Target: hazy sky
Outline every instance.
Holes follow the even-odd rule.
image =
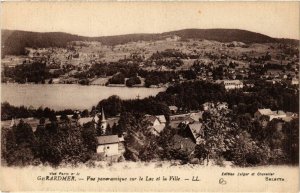
[[[150,3],[142,2],[115,2],[111,3],[107,2],[84,2],[80,3],[60,2],[4,2],[2,4],[1,19],[2,29],[14,29],[30,31],[48,32],[57,31],[89,36],[115,35],[133,33],[157,33],[188,28],[235,28],[248,30],[265,34],[274,37],[294,38],[299,39],[299,2],[266,2],[262,3],[254,2],[231,2],[227,3],[223,2],[212,3],[208,2],[154,2]]]

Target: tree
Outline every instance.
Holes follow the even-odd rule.
[[[113,77],[109,79],[109,83],[112,84],[124,84],[125,80],[125,75],[122,73],[118,73],[113,76]]]
[[[52,122],[56,122],[57,120],[57,118],[55,114],[53,116],[52,114],[49,118],[50,121]]]
[[[23,166],[30,164],[31,164],[34,159],[34,153],[33,151],[36,143],[34,135],[31,127],[26,122],[25,124],[23,120],[21,120],[19,124],[8,131],[5,137],[6,137],[6,144],[5,150],[6,148],[6,154],[5,158],[7,162],[8,165],[12,165]]]
[[[90,151],[94,153],[96,152],[97,145],[98,143],[96,137],[97,139],[97,135],[95,127],[93,122],[89,122],[85,124],[84,124],[83,128],[82,133],[83,142],[86,147],[88,151]]]
[[[160,81],[160,77],[156,76],[147,76],[145,80],[145,85],[146,87],[150,87],[152,85],[158,85],[160,83],[159,79]]]
[[[45,118],[43,117],[39,120],[39,124],[43,125],[44,123],[45,125]]]
[[[119,96],[114,95],[110,96],[110,97],[99,102],[96,108],[99,111],[97,112],[101,112],[103,107],[104,110],[106,116],[115,116],[122,112],[122,101]]]
[[[131,87],[134,85],[139,84],[141,84],[141,81],[139,77],[135,76],[134,77],[130,77],[130,78],[126,80],[126,86]]]
[[[72,119],[78,120],[79,118],[79,114],[77,113],[75,113],[72,115]]]
[[[229,110],[223,108],[220,112],[217,108],[213,108],[208,112],[203,115],[203,125],[204,137],[203,135],[204,140],[203,145],[206,152],[207,165],[210,158],[217,159],[223,157],[229,157],[230,151],[234,145],[234,137],[236,132],[238,131],[236,123],[232,121]]]
[[[159,149],[159,152],[160,158],[164,159],[169,160],[173,159],[172,150],[172,140],[173,136],[177,133],[177,130],[170,127],[171,126],[167,126],[161,131],[160,135],[157,140],[157,145]]]
[[[88,117],[89,115],[88,109],[86,109],[82,111],[81,116],[82,117]]]
[[[22,120],[21,120],[17,126],[13,128],[14,135],[16,140],[16,144],[19,145],[26,144],[24,145],[29,147],[34,144],[35,140],[34,134],[30,125],[26,123]]]
[[[205,145],[203,143],[201,144],[197,144],[195,148],[195,152],[194,153],[195,157],[199,158],[201,160],[205,160],[203,159],[207,158],[208,154],[208,150],[207,150]]]
[[[258,143],[258,142],[253,140],[250,135],[247,131],[242,131],[242,132],[238,134],[235,141],[236,141],[235,146],[233,152],[233,160],[236,165],[243,166],[250,166],[261,165],[269,163],[269,160],[271,156],[271,152],[269,148],[266,144],[262,143]]]
[[[64,113],[63,113],[60,118],[60,120],[65,121],[69,121],[69,120],[68,116]]]
[[[283,126],[283,131],[285,135],[285,138],[283,142],[283,149],[287,155],[288,159],[288,162],[292,164],[298,164],[299,162],[299,119],[294,119],[289,123],[285,123]]]
[[[1,133],[1,157],[5,159],[6,159],[9,154],[10,153],[16,148],[16,144],[14,134],[12,130],[7,128],[2,128]]]
[[[6,160],[9,166],[13,166],[11,165],[18,166],[24,166],[29,165],[33,162],[34,158],[34,153],[33,155],[32,149],[24,144],[20,144],[22,145],[16,146],[14,150],[9,152],[9,154],[6,158]]]

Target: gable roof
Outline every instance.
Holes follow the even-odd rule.
[[[177,111],[178,109],[178,107],[173,105],[171,106],[169,106],[169,110],[173,111]]]
[[[223,83],[226,84],[236,84],[234,85],[244,84],[239,80],[224,80]]]
[[[273,111],[274,114],[279,115],[286,115],[286,113],[284,111],[280,110],[276,111]]]
[[[152,127],[157,133],[161,133],[161,132],[165,127],[165,125],[157,125]]]
[[[202,123],[198,122],[194,122],[194,123],[188,125],[189,128],[192,133],[195,140],[201,135],[203,130],[202,129]]]
[[[156,116],[160,123],[166,123],[166,119],[164,115],[158,115]]]
[[[93,118],[93,122],[94,120],[97,124],[99,120],[99,117],[97,113]]]
[[[202,117],[203,112],[198,112],[196,113],[191,113],[189,117],[195,121],[199,121],[200,117],[201,119]]]
[[[215,82],[218,84],[222,84],[220,83],[225,84],[232,84],[239,85],[244,83],[240,80],[216,80]]]
[[[97,137],[97,141],[99,145],[108,144],[118,143],[119,141],[118,135],[108,135],[106,136],[99,136]]]
[[[272,109],[258,109],[258,112],[262,115],[272,115],[273,113],[274,112],[270,110]]]
[[[145,120],[151,123],[152,125],[158,118],[156,116],[150,115],[145,115]]]
[[[82,126],[87,123],[93,121],[93,117],[84,117],[79,119],[78,118],[78,123]]]
[[[173,139],[173,147],[174,149],[178,149],[189,152],[189,153],[193,151],[194,151],[196,144],[189,138],[185,138],[181,136],[176,134],[175,136],[174,134],[172,141]]]

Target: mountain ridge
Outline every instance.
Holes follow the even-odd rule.
[[[63,32],[36,32],[17,30],[7,30],[5,29],[1,30],[1,38],[2,56],[7,54],[16,55],[20,55],[25,54],[25,47],[65,47],[69,41],[98,41],[106,45],[112,45],[124,44],[130,42],[158,40],[165,39],[166,37],[179,36],[183,39],[201,39],[212,40],[222,42],[227,42],[238,41],[246,43],[280,43],[299,44],[299,40],[283,38],[273,38],[263,34],[240,29],[224,29],[220,28],[208,29],[201,29],[192,28],[188,29],[184,29],[160,33],[139,33],[107,36],[91,37],[81,36]]]

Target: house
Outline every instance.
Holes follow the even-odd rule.
[[[78,121],[79,125],[83,126],[85,124],[89,122],[93,122],[95,125],[95,129],[99,121],[99,115],[97,114],[93,117],[82,117],[78,119]]]
[[[160,123],[157,117],[153,115],[145,115],[145,121],[149,122],[151,126],[161,125],[160,124]]]
[[[53,78],[52,80],[52,84],[59,84],[60,80],[59,78]]]
[[[193,122],[195,123],[188,124],[186,128],[187,129],[188,135],[186,136],[188,136],[192,139],[194,143],[198,144],[203,141],[204,132],[203,130],[202,123],[198,122]]]
[[[196,144],[192,141],[193,140],[187,137],[183,137],[179,135],[178,136],[177,134],[173,136],[172,140],[171,145],[173,149],[180,150],[188,153],[189,154],[190,154],[195,150]]]
[[[97,151],[96,151],[98,154],[102,154],[106,157],[117,155],[119,155],[119,139],[118,135],[109,135],[105,136],[98,136],[97,139],[98,144],[97,147]]]
[[[294,119],[298,118],[298,114],[296,113],[290,112],[286,112],[286,117],[285,117],[281,119],[285,122],[289,122],[293,120]]]
[[[170,116],[170,121],[169,125],[173,128],[178,128],[178,125],[181,123],[187,124],[191,122],[193,122],[195,121],[191,118],[190,118],[189,114],[177,114],[179,115],[174,115]]]
[[[177,113],[178,109],[178,107],[176,106],[169,106],[169,109],[172,114],[173,114]]]
[[[278,78],[279,78],[282,73],[283,73],[282,70],[273,69],[269,69],[269,71],[268,69],[266,73],[265,73],[267,77]]]
[[[216,83],[223,84],[226,90],[237,89],[243,88],[243,82],[239,80],[217,80]]]
[[[153,126],[151,127],[152,131],[151,132],[155,135],[159,135],[165,127],[165,125],[155,125],[157,126]]]
[[[297,78],[293,78],[290,82],[291,85],[299,85],[299,80]]]
[[[269,117],[269,121],[271,121],[273,119],[277,119],[281,118],[281,119],[286,117],[286,113],[280,110],[274,111],[273,111],[270,109],[258,109],[257,112],[254,113],[254,117],[259,120],[261,116],[263,116],[264,115]]]
[[[166,119],[164,115],[158,115],[156,116],[159,121],[160,125],[166,125]]]
[[[165,127],[166,123],[166,119],[164,115],[145,115],[145,120],[149,122],[150,122],[151,126],[162,125],[164,125]]]
[[[151,132],[155,135],[159,135],[160,132],[165,128],[166,124],[166,119],[164,115],[155,115],[157,116],[151,115],[145,115],[145,120],[149,122],[150,124],[149,129],[150,127]]]
[[[239,80],[224,80],[223,83],[225,87],[226,90],[235,89],[243,88],[243,83]]]
[[[201,111],[197,112],[190,113],[188,118],[192,119],[193,121],[191,122],[198,122],[201,118],[202,120],[202,116],[203,112]]]

